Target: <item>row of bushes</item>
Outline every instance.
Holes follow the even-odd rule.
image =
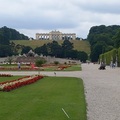
[[[117,49],[114,49],[105,53],[100,55],[99,58],[99,62],[103,62],[107,64],[105,65],[110,65],[112,61],[112,63],[117,63],[118,68],[120,65],[120,48]]]

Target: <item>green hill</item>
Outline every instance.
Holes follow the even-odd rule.
[[[39,47],[50,42],[52,42],[52,40],[11,40],[11,42],[13,42],[17,45],[18,44],[32,47],[33,49],[37,47]],[[79,51],[83,51],[89,54],[90,52],[90,45],[88,41],[73,40],[70,41],[73,43],[74,47],[74,49]],[[58,40],[57,42],[60,44],[64,43],[63,42],[63,40]]]

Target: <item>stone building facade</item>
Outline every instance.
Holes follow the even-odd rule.
[[[53,31],[52,31],[48,33],[36,33],[36,40],[65,40],[66,39],[71,40],[75,40],[76,38],[76,34],[74,33],[63,33],[59,31],[55,31],[57,30]]]

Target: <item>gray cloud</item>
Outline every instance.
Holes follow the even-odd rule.
[[[103,0],[56,0],[36,0],[32,1],[28,0],[0,0],[0,9],[1,7],[0,14],[0,26],[7,26],[21,31],[30,36],[36,35],[35,34],[35,32],[47,31],[46,32],[57,29],[57,30],[61,30],[63,32],[75,32],[80,37],[87,37],[90,27],[103,24],[106,25],[120,24],[120,20],[119,22],[120,17],[119,12],[120,14],[120,1],[118,0],[111,0],[107,1]]]
[[[94,5],[92,4],[88,6],[84,5],[82,7],[83,10],[91,11],[92,12],[97,13],[101,13],[104,14],[102,13],[107,14],[120,14],[120,4],[96,4]]]

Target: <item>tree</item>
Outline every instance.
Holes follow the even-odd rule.
[[[67,58],[65,57],[68,57],[67,53],[73,49],[73,43],[72,43],[68,40],[64,40],[63,45],[62,43],[63,56],[63,57]]]
[[[1,28],[0,29],[0,34],[1,32],[4,37],[5,41],[10,40],[29,40],[29,38],[23,34],[21,34],[17,31],[14,29],[9,28],[5,26]]]
[[[7,45],[9,45],[10,41],[9,43],[8,31],[6,29],[2,28],[0,30],[0,44]]]
[[[42,54],[47,56],[48,54],[48,49],[46,44],[43,45],[43,46],[35,48],[34,50],[36,54],[37,53],[39,55],[41,55]]]
[[[46,61],[42,59],[39,59],[38,61],[37,59],[35,63],[37,67],[42,67],[40,66],[46,62]]]
[[[52,43],[47,44],[50,51],[50,53],[48,53],[49,55],[57,57],[61,57],[62,52],[62,48],[58,43],[57,41],[53,41]]]
[[[116,48],[119,48],[120,46],[120,29],[115,36],[114,39],[115,39],[115,43],[114,44]]]
[[[77,59],[77,57],[78,51],[76,50],[69,50],[71,51],[67,51],[66,54],[66,55],[68,58]]]
[[[11,66],[11,64],[14,60],[12,59],[14,58],[9,56],[7,59],[7,61]]]
[[[58,43],[57,41],[53,41],[52,43],[44,44],[43,46],[35,48],[35,53],[40,54],[38,55],[42,54],[47,56],[48,55],[57,57],[61,57],[62,52],[62,48]]]
[[[22,49],[21,54],[26,54],[31,50],[33,49],[29,46],[24,46]]]
[[[54,64],[57,65],[59,64],[59,61],[54,61]]]
[[[68,51],[73,49],[73,43],[72,43],[68,40],[64,40],[63,45],[62,43],[62,47],[64,50],[68,50]]]
[[[12,56],[13,52],[12,51],[11,46],[7,45],[0,45],[0,57],[3,57]]]
[[[92,62],[97,62],[99,58],[99,55],[105,52],[105,44],[102,42],[98,42],[97,45],[96,43],[92,49],[90,56]]]
[[[116,25],[109,26],[101,25],[99,26],[94,26],[90,29],[87,39],[90,43],[91,47],[91,54],[90,56],[92,61],[97,62],[98,58],[98,57],[100,54],[101,53],[107,52],[108,51],[115,47],[118,48],[120,45],[120,34],[119,29],[120,31],[120,26]]]
[[[86,53],[83,51],[79,51],[77,55],[77,59],[78,59],[83,62],[87,62],[85,61],[88,60],[88,56],[87,53]]]

